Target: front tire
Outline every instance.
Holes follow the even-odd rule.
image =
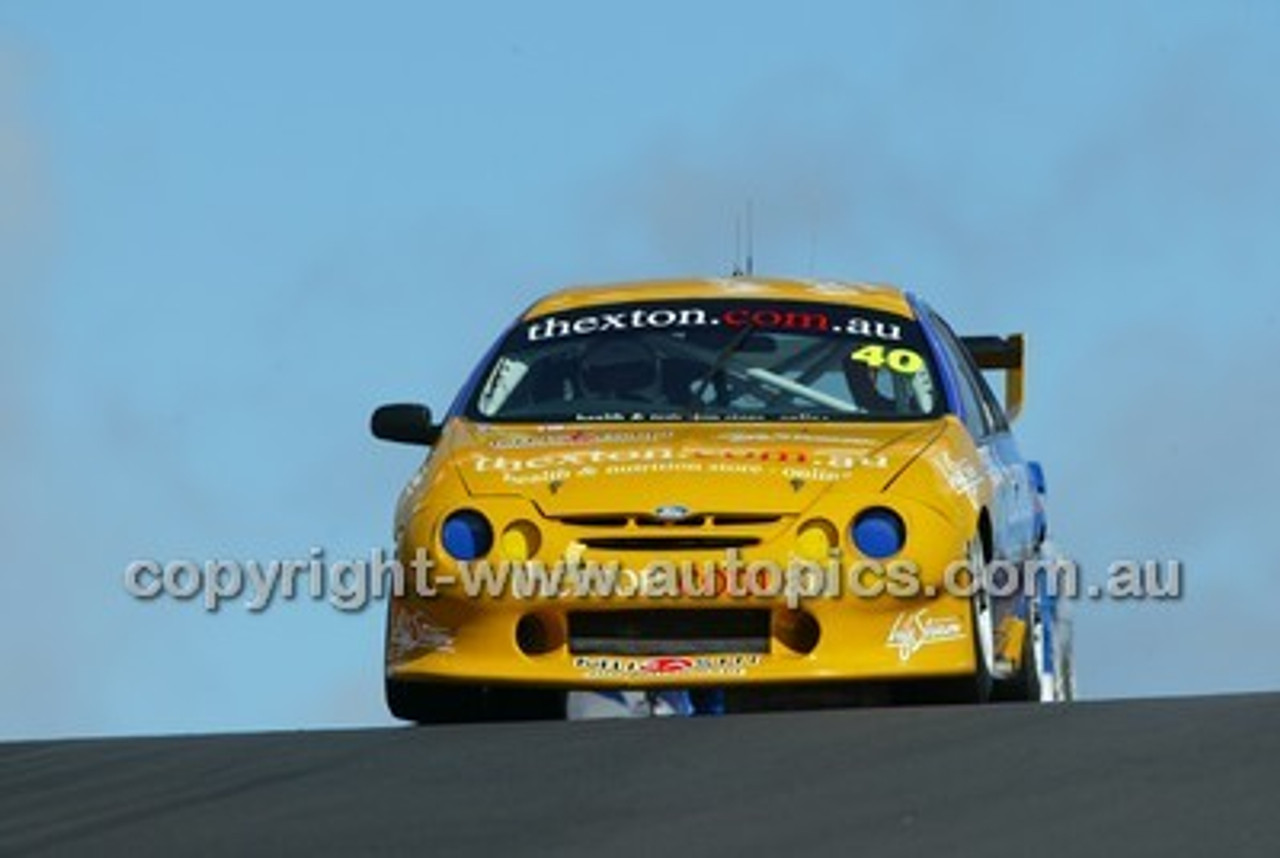
[[[425,682],[412,682],[387,678],[385,682],[385,697],[388,708],[393,716],[399,719],[424,724],[466,723],[482,720],[484,708],[483,688],[478,686]]]
[[[940,702],[956,704],[983,704],[992,700],[995,684],[991,669],[992,637],[990,627],[990,608],[986,602],[985,593],[979,592],[970,599],[970,612],[975,668],[973,673],[938,683],[936,690],[936,699]]]
[[[551,689],[512,687],[495,687],[486,689],[486,716],[488,720],[501,721],[531,721],[564,720],[567,716],[567,692]]]
[[[385,695],[388,708],[394,717],[419,724],[453,724],[495,721],[544,720],[563,720],[566,715],[566,692],[551,689],[508,687],[492,687],[455,683],[408,681],[388,678],[385,682]]]
[[[975,669],[974,673],[959,682],[960,702],[975,703],[986,703],[992,699],[995,683],[993,674],[994,656],[994,613],[985,584],[985,554],[980,537],[975,537],[970,544],[968,561],[974,590],[969,602]]]
[[[969,600],[970,624],[975,669],[973,673],[942,679],[906,682],[895,688],[895,699],[908,705],[927,704],[979,704],[989,702],[992,698],[995,682],[992,672],[994,657],[994,641],[992,613],[989,598],[983,585],[985,561],[981,541],[976,536],[968,549],[968,564],[972,575],[974,591]]]

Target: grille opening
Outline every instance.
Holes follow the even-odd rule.
[[[685,518],[674,521],[661,519],[650,513],[637,514],[578,514],[561,516],[557,519],[565,525],[588,528],[663,528],[680,527],[705,528],[766,525],[776,523],[782,519],[782,515],[749,513],[707,513],[693,514]]]
[[[704,515],[692,515],[682,518],[673,520],[660,518],[654,515],[638,515],[633,520],[636,527],[703,527],[709,518]]]
[[[628,524],[629,518],[624,515],[571,515],[560,517],[560,521],[568,525],[582,527],[610,527],[623,528]]]
[[[571,611],[568,616],[569,650],[574,654],[637,655],[688,655],[734,653],[768,653],[770,649],[770,611],[766,609],[687,609],[657,610],[630,609],[615,611]]]
[[[747,536],[723,536],[692,534],[670,535],[653,535],[646,534],[630,536],[584,537],[580,539],[581,543],[590,548],[626,551],[679,550],[712,550],[750,547],[760,543],[760,538]]]
[[[821,634],[820,624],[811,614],[801,609],[780,614],[775,617],[774,632],[779,641],[792,650],[802,655],[807,655],[813,652],[820,640]]]
[[[555,632],[554,628],[546,621],[536,614],[529,614],[521,617],[516,626],[515,633],[517,647],[526,655],[542,655],[552,651],[562,644],[562,639]]]

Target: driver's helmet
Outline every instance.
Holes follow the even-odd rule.
[[[617,398],[637,395],[653,388],[658,379],[659,372],[657,358],[649,347],[636,339],[616,337],[609,337],[589,344],[580,358],[579,375],[584,390],[593,395]]]

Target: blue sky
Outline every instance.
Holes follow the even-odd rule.
[[[1174,604],[1076,606],[1081,691],[1095,698],[1280,688],[1273,633],[1280,569],[1273,535],[1280,461],[1270,444],[1280,413],[1277,376],[1280,250],[1280,7],[1267,2],[1203,3],[700,3],[83,3],[10,0],[0,11],[0,475],[0,738],[385,724],[380,691],[381,607],[346,615],[318,602],[279,604],[258,616],[234,606],[210,616],[192,604],[134,602],[123,592],[121,572],[133,558],[290,558],[322,545],[330,557],[360,557],[389,540],[391,506],[417,455],[367,438],[367,411],[382,400],[421,399],[442,409],[489,340],[528,300],[563,284],[728,270],[737,210],[754,200],[758,271],[895,282],[917,290],[966,331],[1026,330],[1031,343],[1028,411],[1019,425],[1024,449],[1047,465],[1057,539],[1095,575],[1116,557],[1156,555],[1186,562],[1187,596]]]

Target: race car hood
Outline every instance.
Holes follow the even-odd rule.
[[[472,496],[519,494],[529,498],[548,516],[648,512],[663,506],[681,506],[698,513],[726,512],[783,515],[801,512],[832,488],[877,493],[929,445],[941,430],[938,422],[785,426],[750,424],[682,424],[573,426],[505,428],[459,422],[451,447],[451,461]]]

